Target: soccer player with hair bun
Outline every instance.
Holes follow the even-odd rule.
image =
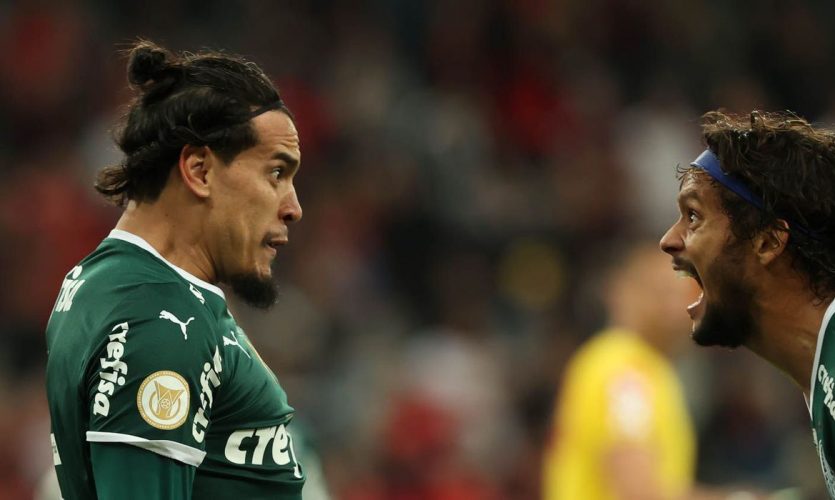
[[[289,227],[303,217],[293,182],[301,161],[299,138],[293,117],[270,80],[255,63],[221,52],[175,54],[144,40],[135,44],[129,54],[128,79],[136,95],[115,138],[124,160],[99,172],[95,188],[124,211],[109,237],[66,274],[47,327],[47,393],[52,426],[52,451],[62,495],[65,499],[130,499],[251,498],[300,499],[305,473],[295,454],[291,420],[294,412],[280,383],[229,312],[221,282],[252,306],[267,308],[276,301],[271,265],[289,238]]]

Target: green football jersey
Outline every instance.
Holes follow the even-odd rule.
[[[304,476],[296,457],[288,427],[294,411],[274,374],[265,364],[229,312],[222,290],[171,264],[143,239],[116,229],[95,250],[67,274],[47,327],[47,393],[51,417],[53,455],[63,497],[68,500],[101,498],[123,486],[111,483],[129,478],[172,482],[170,491],[137,493],[135,498],[250,498],[300,499]]]
[[[809,409],[812,423],[813,437],[820,461],[829,497],[835,500],[835,476],[831,467],[835,458],[835,395],[833,391],[835,387],[835,323],[831,320],[835,313],[835,301],[827,309],[820,330],[811,377]]]

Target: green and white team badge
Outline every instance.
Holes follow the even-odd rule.
[[[190,395],[188,385],[184,378],[176,372],[164,370],[155,372],[144,379],[137,392],[137,405],[141,416],[148,424],[158,429],[171,430],[180,427],[185,421],[188,415]]]

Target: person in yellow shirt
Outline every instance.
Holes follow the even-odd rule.
[[[694,488],[695,438],[680,382],[669,359],[690,340],[688,319],[680,310],[696,294],[688,280],[677,279],[670,269],[669,258],[661,255],[655,244],[641,242],[630,247],[609,274],[604,289],[610,326],[581,346],[567,365],[556,409],[551,440],[544,455],[543,494],[545,500],[698,499],[760,498],[748,492],[723,492]]]

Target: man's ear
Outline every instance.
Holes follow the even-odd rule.
[[[777,221],[776,225],[760,232],[754,239],[754,249],[760,263],[764,266],[768,265],[784,252],[788,243],[789,235],[789,224],[784,220],[781,219]]]
[[[210,178],[209,174],[212,164],[210,151],[208,147],[204,146],[195,146],[187,144],[182,148],[178,162],[178,170],[181,178],[186,187],[194,194],[200,198],[207,198],[210,193]]]

